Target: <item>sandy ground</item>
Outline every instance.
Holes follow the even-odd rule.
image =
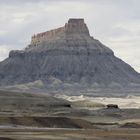
[[[118,108],[126,109],[135,108],[140,109],[140,96],[134,96],[130,95],[132,96],[129,95],[125,97],[94,97],[90,96],[92,97],[82,95],[78,96],[74,96],[62,95],[56,95],[56,97],[65,99],[66,100],[73,102],[78,101],[86,101],[84,100],[97,103],[101,103],[105,105],[109,104],[111,103],[116,104],[120,107]]]
[[[80,129],[54,129],[42,130],[18,129],[11,129],[13,130],[7,129],[0,129],[0,137],[11,138],[11,139],[16,140],[140,140],[140,129],[110,129],[106,130],[94,129],[86,129],[88,130]],[[5,140],[3,139],[2,139],[0,138],[0,140]]]

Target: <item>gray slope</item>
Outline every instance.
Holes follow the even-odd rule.
[[[96,83],[101,84],[108,85],[112,83],[118,83],[122,85],[126,85],[132,83],[140,83],[140,74],[135,71],[132,67],[124,62],[120,59],[115,56],[114,55],[113,51],[104,45],[103,44],[86,33],[79,34],[79,32],[69,33],[65,32],[60,35],[52,37],[52,39],[42,41],[36,44],[32,43],[25,50],[21,51],[11,51],[7,59],[0,63],[0,86],[6,85],[10,85],[26,83],[31,82],[38,80],[46,81],[50,77],[54,77],[64,82],[68,82],[89,83],[89,84]],[[70,24],[72,23],[67,23]]]

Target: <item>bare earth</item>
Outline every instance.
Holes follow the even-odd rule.
[[[56,98],[52,96],[45,94],[15,93],[13,92],[7,92],[1,91],[0,94],[0,140],[93,140],[140,140],[140,108],[131,109],[133,108],[115,109],[107,109],[104,104],[90,100],[86,100],[71,102],[67,100]]]
[[[0,132],[0,140],[5,140],[2,138],[10,138],[14,140],[52,140],[92,140],[90,139],[97,140],[139,140],[140,138],[140,129],[112,129],[108,130],[92,129],[54,129],[41,129],[43,130],[35,129],[36,130],[30,129],[18,129],[14,128],[16,129],[1,129]]]

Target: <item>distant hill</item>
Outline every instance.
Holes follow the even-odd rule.
[[[33,36],[30,44],[23,50],[12,51],[9,53],[9,57],[0,63],[0,85],[3,86],[21,84],[32,82],[40,80],[47,84],[49,83],[51,78],[56,79],[53,83],[54,86],[63,83],[75,84],[76,83],[83,85],[106,86],[119,86],[136,85],[140,83],[140,74],[134,70],[131,66],[127,64],[123,61],[115,56],[114,55],[113,51],[104,45],[98,40],[94,39],[90,34],[87,26],[84,22],[84,19],[69,19],[68,23],[66,23],[64,27],[37,34]]]

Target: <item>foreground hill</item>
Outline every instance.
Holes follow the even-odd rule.
[[[38,115],[43,114],[51,115],[52,114],[55,112],[56,113],[57,111],[61,111],[70,109],[70,104],[68,101],[61,99],[56,98],[51,96],[47,94],[40,93],[40,94],[31,93],[17,92],[13,92],[0,90],[0,116],[8,116],[6,115],[15,116],[24,116],[22,115],[30,116],[34,116],[38,114]]]

